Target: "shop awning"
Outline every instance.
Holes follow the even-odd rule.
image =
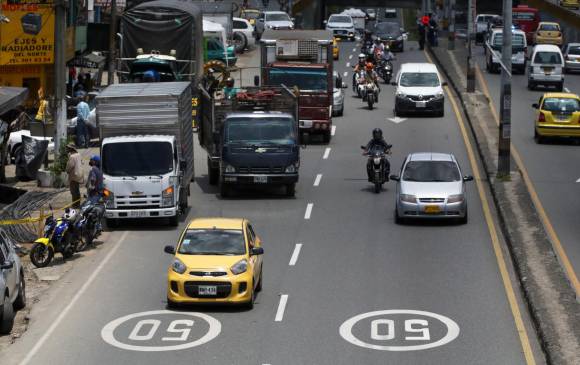
[[[28,94],[28,88],[14,87],[0,87],[0,115],[4,114],[10,110],[15,108],[23,102],[26,98]]]

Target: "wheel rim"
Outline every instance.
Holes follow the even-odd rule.
[[[38,248],[33,252],[34,261],[40,264],[45,264],[48,259],[49,254],[49,250],[47,246],[41,245],[43,246],[37,246]]]

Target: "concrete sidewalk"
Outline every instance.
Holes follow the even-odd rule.
[[[429,52],[435,62],[448,79],[449,83],[458,95],[472,130],[486,173],[488,182],[498,209],[503,232],[509,247],[531,315],[548,362],[554,364],[580,364],[580,305],[561,265],[558,260],[548,235],[536,211],[523,174],[517,166],[512,155],[512,171],[509,181],[496,179],[498,134],[497,116],[493,113],[490,102],[482,91],[481,85],[476,85],[476,93],[466,93],[467,49],[463,40],[456,40],[455,50],[448,51],[448,38],[439,38],[439,47],[430,48]]]

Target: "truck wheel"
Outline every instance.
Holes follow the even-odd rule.
[[[118,220],[113,218],[106,218],[106,223],[107,227],[111,229],[113,228],[117,228],[119,224]]]
[[[179,219],[177,213],[175,216],[169,217],[169,225],[173,227],[177,227],[179,224]]]
[[[323,143],[327,144],[330,143],[331,137],[331,132],[329,131],[327,131],[323,133]]]
[[[247,37],[241,32],[234,32],[233,37],[233,41],[235,49],[235,53],[240,54],[244,52],[244,51],[247,47],[247,42],[248,44]]]
[[[286,196],[289,197],[295,197],[296,184],[295,183],[291,183],[286,185]]]
[[[9,334],[13,328],[14,318],[14,312],[12,304],[11,304],[9,296],[7,292],[4,296],[4,303],[2,307],[2,311],[0,319],[0,334]]]
[[[219,187],[220,191],[220,195],[222,198],[226,198],[230,196],[230,192],[231,188],[226,184],[225,184],[220,181]]]
[[[209,180],[209,184],[212,185],[217,185],[219,180],[219,169],[217,168],[212,168],[210,158],[209,160],[209,156],[207,160],[207,165]]]

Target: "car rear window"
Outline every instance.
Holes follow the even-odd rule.
[[[561,56],[558,52],[542,51],[538,51],[540,52],[536,52],[536,54],[534,58],[534,63],[545,64],[561,64],[562,62]]]
[[[541,26],[540,24],[539,30],[544,31],[559,31],[560,29],[558,25],[556,24],[542,24]]]
[[[402,180],[414,182],[451,182],[458,181],[461,179],[459,170],[456,164],[451,161],[410,161],[405,167]]]
[[[568,48],[568,54],[579,55],[580,55],[580,46],[573,46]]]
[[[550,98],[545,98],[543,104],[542,109],[547,111],[563,113],[571,113],[575,112],[580,111],[580,103],[578,99],[570,98],[564,98],[548,97]]]
[[[515,47],[524,47],[525,45],[525,38],[523,34],[519,33],[512,33],[512,46]],[[503,33],[498,32],[494,37],[493,42],[493,46],[500,47],[503,45]]]
[[[512,18],[516,20],[533,21],[535,18],[535,14],[532,12],[513,12],[512,14]]]

